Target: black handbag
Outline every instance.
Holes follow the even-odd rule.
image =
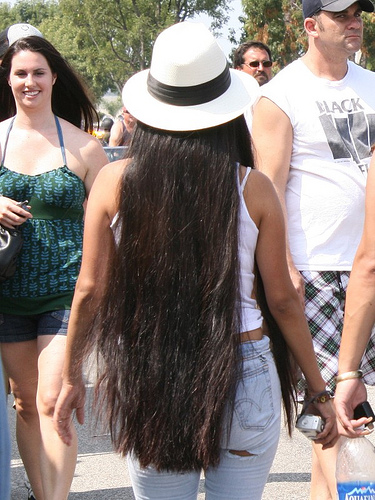
[[[14,275],[16,269],[17,257],[22,247],[23,241],[22,235],[20,229],[10,229],[0,225],[0,283],[8,279]]]

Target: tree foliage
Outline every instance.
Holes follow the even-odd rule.
[[[71,19],[75,26],[79,28],[81,42],[87,50],[91,45],[92,50],[88,64],[92,66],[91,73],[99,68],[110,77],[109,85],[113,90],[122,88],[124,81],[135,72],[149,67],[153,43],[158,34],[167,27],[173,24],[193,17],[197,14],[203,12],[212,16],[218,27],[226,20],[227,1],[221,0],[99,0],[60,0],[60,4],[64,17]]]
[[[364,41],[362,49],[361,65],[373,71],[375,70],[375,14],[363,14],[364,20]]]
[[[2,29],[15,22],[27,22],[37,27],[69,61],[85,79],[97,97],[101,96],[108,89],[120,91],[124,83],[132,74],[149,66],[154,40],[161,31],[172,24],[192,18],[201,13],[211,16],[213,30],[219,30],[228,18],[230,0],[48,0],[19,0],[13,5],[0,3],[1,23]]]

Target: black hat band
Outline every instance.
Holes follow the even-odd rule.
[[[149,73],[147,83],[149,93],[156,99],[167,104],[170,104],[180,106],[188,106],[197,105],[209,102],[224,94],[231,84],[231,79],[228,62],[223,72],[212,80],[198,85],[182,87],[166,85],[157,80]]]

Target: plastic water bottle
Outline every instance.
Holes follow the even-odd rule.
[[[341,438],[341,447],[337,457],[336,473],[338,500],[375,500],[375,448],[369,440],[362,436],[354,439],[346,438]]]

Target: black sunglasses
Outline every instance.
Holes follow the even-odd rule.
[[[272,61],[268,60],[264,61],[252,61],[248,63],[242,63],[245,65],[252,68],[258,68],[261,63],[263,67],[267,68],[272,66]]]

